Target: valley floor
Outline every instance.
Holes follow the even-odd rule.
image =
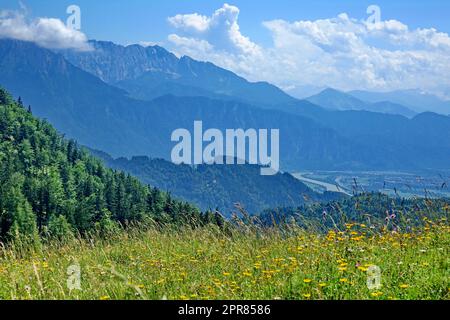
[[[411,198],[420,197],[441,198],[450,197],[450,191],[449,187],[450,181],[450,175],[448,171],[418,172],[400,172],[378,171],[313,171],[309,172],[293,173],[294,177],[305,183],[314,190],[318,192],[331,191],[351,195],[355,192],[379,192],[394,197],[398,197]]]
[[[228,235],[212,227],[194,230],[164,231],[152,229],[121,232],[104,240],[72,240],[65,244],[45,244],[32,252],[24,251],[19,248],[3,248],[0,252],[0,299],[195,299],[446,299],[450,299],[450,254],[450,227],[442,222],[438,224],[430,223],[422,230],[406,234],[384,232],[370,237],[365,225],[348,225],[346,230],[321,236],[299,230],[291,230],[287,233],[273,230],[248,229],[244,231],[234,231]],[[378,266],[381,273],[378,288],[376,273]]]

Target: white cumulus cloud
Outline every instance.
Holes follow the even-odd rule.
[[[187,36],[196,40],[193,44],[203,40],[208,42],[216,50],[221,51],[221,50],[235,54],[258,54],[260,50],[259,46],[252,42],[249,38],[242,35],[238,24],[239,10],[237,7],[226,4],[223,7],[215,11],[211,17],[203,16],[196,13],[192,14],[181,14],[168,18],[169,23],[181,33],[181,36]],[[170,35],[168,39],[178,44],[180,36],[176,35]],[[188,47],[185,42],[183,46]]]
[[[44,18],[28,19],[25,13],[15,11],[4,10],[0,12],[0,38],[8,38],[25,41],[33,42],[42,47],[52,49],[63,49],[90,50],[87,37],[84,33],[67,27],[61,20],[53,18]]]
[[[168,37],[175,53],[188,55],[201,60],[208,60],[218,65],[231,70],[254,81],[263,80],[271,82],[283,88],[293,88],[308,85],[334,87],[343,90],[363,89],[372,90],[390,90],[420,88],[431,92],[437,88],[450,87],[450,36],[433,28],[425,29],[411,29],[400,21],[393,20],[370,23],[365,20],[351,18],[345,12],[333,18],[310,21],[287,21],[282,19],[263,22],[263,26],[272,37],[272,45],[265,47],[255,43],[241,33],[238,22],[239,8],[226,4],[208,17],[197,13],[177,15],[168,19],[176,31]]]

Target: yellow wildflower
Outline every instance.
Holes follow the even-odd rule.
[[[374,297],[379,297],[383,295],[383,293],[378,291],[379,292],[375,292],[371,293],[371,296]]]

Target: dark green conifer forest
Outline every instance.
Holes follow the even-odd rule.
[[[119,226],[126,226],[133,222],[152,221],[159,223],[190,223],[198,225],[219,220],[219,216],[208,212],[204,214],[193,205],[176,200],[168,194],[142,184],[135,178],[125,173],[108,169],[98,160],[93,157],[74,141],[65,139],[46,120],[39,120],[32,115],[30,107],[24,107],[20,98],[15,102],[6,90],[0,89],[0,241],[6,241],[13,238],[25,236],[35,238],[46,236],[61,238],[93,231],[106,232]]]

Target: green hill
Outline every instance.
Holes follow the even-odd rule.
[[[131,222],[151,219],[161,222],[203,221],[212,217],[201,214],[198,209],[189,204],[174,200],[171,196],[156,189],[151,189],[143,185],[136,179],[124,173],[108,169],[98,160],[90,156],[88,152],[80,149],[74,141],[67,141],[46,121],[38,120],[22,105],[21,100],[15,102],[7,92],[0,88],[0,242],[21,235],[34,236],[50,234],[63,238],[74,232],[84,233],[94,230],[106,231],[116,227],[118,223],[125,225]]]
[[[273,176],[260,176],[260,165],[200,165],[195,167],[186,165],[177,165],[162,159],[151,159],[145,156],[134,157],[129,160],[125,158],[114,159],[105,153],[96,151],[92,151],[94,155],[104,160],[106,165],[114,169],[122,170],[135,176],[145,183],[163,190],[170,191],[174,196],[198,205],[202,210],[216,209],[226,216],[230,216],[232,212],[237,210],[234,205],[238,204],[250,213],[255,214],[265,209],[283,206],[298,206],[308,202],[318,202],[329,201],[342,198],[342,194],[327,192],[323,194],[317,193],[312,190],[303,183],[287,173],[279,173]]]

